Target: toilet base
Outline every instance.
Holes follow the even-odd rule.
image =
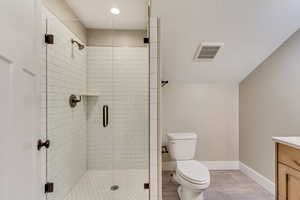
[[[179,196],[180,200],[204,200],[204,195],[203,191],[199,192],[195,192],[190,190],[185,189],[181,186],[180,185],[177,189],[177,192]]]

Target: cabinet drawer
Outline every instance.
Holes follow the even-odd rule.
[[[293,148],[286,145],[280,144],[278,144],[278,161],[291,167],[295,169],[300,171],[300,150],[298,149]]]

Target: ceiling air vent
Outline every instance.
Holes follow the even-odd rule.
[[[220,43],[202,43],[199,47],[194,58],[194,60],[199,61],[210,61],[214,59],[221,48],[224,44]]]

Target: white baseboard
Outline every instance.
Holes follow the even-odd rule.
[[[203,164],[210,170],[238,170],[239,168],[239,161],[199,161]],[[171,162],[171,161],[169,162],[163,162],[163,170],[166,171],[174,170],[176,169],[176,165],[175,162]]]
[[[275,184],[270,180],[259,173],[253,169],[241,162],[240,161],[239,166],[240,170],[246,175],[248,176],[272,194],[274,195],[275,193]]]
[[[239,161],[201,161],[201,163],[208,167],[209,170],[238,170],[239,168]]]

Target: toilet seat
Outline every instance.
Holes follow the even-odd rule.
[[[208,169],[202,164],[198,161],[194,160],[190,160],[186,161],[177,161],[177,168],[176,172],[178,176],[179,176],[185,180],[193,184],[200,185],[205,185],[210,182],[210,177]]]

